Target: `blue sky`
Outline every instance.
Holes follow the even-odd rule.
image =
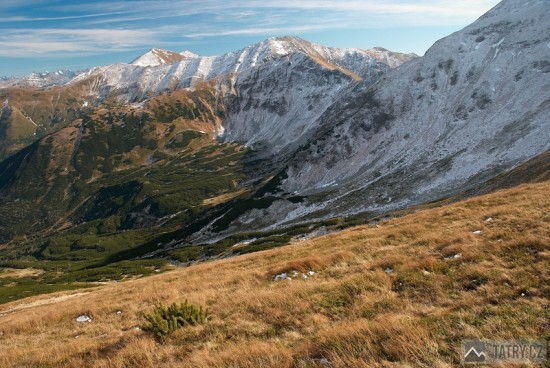
[[[202,55],[216,55],[239,49],[272,36],[295,35],[320,44],[339,47],[369,48],[379,46],[395,51],[423,54],[436,40],[462,28],[472,22],[496,4],[498,0],[354,0],[347,1],[325,0],[127,0],[64,1],[59,0],[0,0],[0,75],[25,75],[31,72],[61,69],[79,69],[118,62],[128,62],[153,47],[163,48],[179,52],[186,50]]]

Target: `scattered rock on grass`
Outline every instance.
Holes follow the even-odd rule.
[[[462,258],[462,253],[458,253],[451,256],[443,258],[445,259],[443,260],[449,260],[458,259]]]
[[[92,320],[89,316],[85,315],[81,315],[76,318],[76,321],[81,323],[84,322],[92,322]]]
[[[277,281],[284,280],[288,278],[288,277],[287,273],[280,273],[282,274],[274,275],[273,278],[276,282]]]
[[[300,275],[303,280],[305,280],[314,275],[316,273],[313,271],[309,271],[306,273],[301,273],[295,270],[290,272],[292,272],[292,277],[290,276],[285,272],[275,275],[271,276],[274,281],[288,280],[291,281],[293,277],[297,279]]]

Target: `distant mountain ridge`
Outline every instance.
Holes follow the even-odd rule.
[[[149,96],[176,89],[191,88],[198,83],[217,78],[222,84],[228,82],[227,88],[231,89],[230,83],[233,76],[283,57],[299,54],[303,54],[330,68],[337,68],[356,79],[371,77],[371,67],[380,64],[396,67],[416,56],[411,54],[402,54],[379,50],[339,49],[316,45],[296,37],[275,37],[237,51],[218,56],[201,57],[187,53],[181,54],[155,49],[144,54],[129,64],[120,63],[103,67],[92,68],[70,82],[75,83],[91,78],[99,78],[98,89],[91,92],[90,96],[95,97],[97,104],[112,95],[118,103],[139,102]]]
[[[313,44],[297,37],[287,36],[285,37],[274,37],[236,52],[230,52],[221,56],[200,56],[189,51],[176,52],[158,48],[153,48],[128,63],[121,63],[100,67],[96,67],[80,71],[62,70],[51,72],[35,72],[20,78],[4,76],[0,78],[0,88],[4,88],[16,86],[23,87],[47,87],[67,84],[74,78],[81,75],[81,78],[85,78],[94,73],[92,69],[98,72],[104,69],[122,65],[131,65],[141,67],[156,67],[175,64],[181,61],[189,59],[203,59],[199,64],[216,64],[215,59],[221,59],[230,62],[233,55],[239,54],[239,58],[233,61],[250,66],[254,66],[259,56],[263,53],[269,56],[282,56],[297,52],[305,52],[334,61],[342,57],[337,55],[342,53],[367,55],[393,68],[398,66],[407,61],[418,56],[412,53],[406,54],[394,52],[378,47],[371,49],[341,49]],[[258,53],[253,56],[254,61],[244,62],[246,55],[254,50]],[[220,70],[216,70],[210,73],[214,76],[224,73]],[[194,78],[199,78],[202,76],[197,74]],[[208,72],[205,78],[208,79]]]
[[[292,67],[304,86],[309,81],[301,73],[301,63],[311,63],[304,71],[312,68],[318,71],[311,77],[312,81],[322,74],[332,74],[331,81],[317,81],[314,90],[308,90],[309,96],[298,96],[301,102],[291,103],[293,111],[308,111],[304,99],[322,99],[313,111],[316,115],[331,102],[340,88],[355,80],[364,79],[373,82],[390,69],[389,63],[394,67],[415,57],[414,55],[394,53],[380,49],[367,50],[330,48],[316,45],[296,37],[282,37],[269,39],[238,51],[215,57],[201,57],[186,51],[179,53],[158,49],[152,49],[128,64],[122,63],[93,68],[80,73],[54,73],[32,76],[18,80],[11,80],[11,87],[0,91],[0,99],[9,106],[13,114],[0,116],[4,121],[0,126],[0,138],[3,125],[5,141],[0,143],[0,156],[18,149],[62,124],[67,124],[73,115],[66,111],[78,111],[103,104],[116,104],[141,103],[160,94],[188,88],[194,88],[199,84],[212,81],[216,84],[215,90],[219,100],[231,100],[232,107],[244,95],[236,85],[247,77],[245,89],[250,87],[251,79],[246,76],[260,68],[264,71],[277,69],[285,75],[286,64],[280,63],[285,59],[296,59]],[[250,145],[258,143],[249,128],[242,137],[232,133],[231,138]],[[33,102],[29,102],[26,89],[50,86],[46,90],[40,91]],[[278,102],[271,96],[266,100],[256,102],[268,109],[274,111]],[[279,94],[284,95],[286,90],[296,90],[296,82],[288,81],[291,85],[286,87],[281,84]],[[66,103],[62,107],[50,101],[58,101],[61,96],[66,96]],[[296,121],[298,131],[302,130],[305,123]],[[255,83],[262,85],[265,81],[255,78]],[[286,124],[283,120],[277,119],[279,125]],[[241,113],[237,119],[247,118]],[[272,117],[265,114],[264,120]],[[249,112],[250,106],[243,106]],[[308,116],[308,122],[314,117]]]
[[[25,87],[38,88],[54,86],[67,84],[69,82],[83,71],[59,70],[52,72],[34,72],[21,78],[9,77],[4,77],[0,78],[0,88],[17,87]]]

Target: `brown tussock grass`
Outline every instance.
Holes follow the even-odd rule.
[[[527,185],[446,206],[426,210],[380,223],[378,228],[362,226],[272,250],[197,265],[146,278],[104,285],[84,292],[66,292],[29,298],[0,306],[0,367],[322,367],[325,358],[333,367],[461,367],[461,338],[518,338],[533,339],[550,338],[550,271],[548,265],[550,250],[550,182]],[[213,317],[204,325],[180,329],[162,345],[137,328],[143,321],[141,314],[150,311],[155,304],[185,301],[208,307]],[[315,271],[314,276],[276,282],[271,279],[274,274],[295,270],[299,272]],[[93,318],[93,323],[77,323],[74,318],[84,312]]]
[[[227,202],[247,192],[247,190],[245,189],[241,189],[233,192],[227,193],[225,193],[214,197],[208,198],[203,200],[203,205],[209,206],[213,206],[219,204]]]
[[[310,359],[328,359],[336,367],[365,367],[384,366],[381,364],[371,364],[381,358],[388,362],[411,361],[421,364],[428,351],[430,355],[437,355],[437,345],[431,342],[427,330],[421,326],[416,325],[416,320],[399,316],[389,315],[391,316],[382,316],[371,321],[363,320],[340,324],[335,328],[320,332],[318,337],[306,353]],[[430,361],[424,363],[430,364]]]
[[[22,269],[4,268],[0,268],[0,278],[16,278],[29,277],[41,275],[44,271],[45,270],[30,268]]]
[[[325,269],[329,266],[334,266],[340,264],[344,264],[355,257],[354,253],[350,251],[338,251],[333,254],[329,254],[322,256],[310,256],[288,262],[284,262],[283,264],[277,264],[267,272],[267,276],[270,278],[275,275],[285,272],[297,271],[302,273],[306,273],[310,271],[320,271]]]

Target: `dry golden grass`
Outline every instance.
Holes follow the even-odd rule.
[[[0,278],[17,278],[37,276],[43,274],[44,270],[32,268],[20,269],[6,268],[2,268],[0,271]]]
[[[358,81],[362,79],[360,76],[353,72],[349,70],[335,65],[330,63],[319,55],[309,54],[309,57],[315,62],[323,67],[328,69],[331,70],[337,70],[346,75],[347,75],[353,79],[353,80]]]
[[[225,193],[214,197],[208,198],[203,200],[203,205],[209,206],[213,206],[219,204],[227,202],[247,192],[247,190],[245,189],[242,189],[228,193]]]
[[[378,228],[363,226],[276,249],[198,265],[147,278],[105,285],[91,290],[64,293],[37,297],[0,306],[0,367],[322,367],[327,360],[332,367],[461,367],[461,340],[465,338],[550,338],[550,198],[550,182],[523,186],[382,222]],[[208,306],[214,318],[204,325],[181,329],[161,344],[137,328],[143,321],[139,313],[150,311],[155,302],[169,303],[186,299],[193,304]],[[313,276],[303,280],[300,274],[291,281],[273,281],[270,277],[276,273],[295,270],[300,272],[315,271]],[[84,313],[93,317],[93,323],[77,323],[74,317]]]

